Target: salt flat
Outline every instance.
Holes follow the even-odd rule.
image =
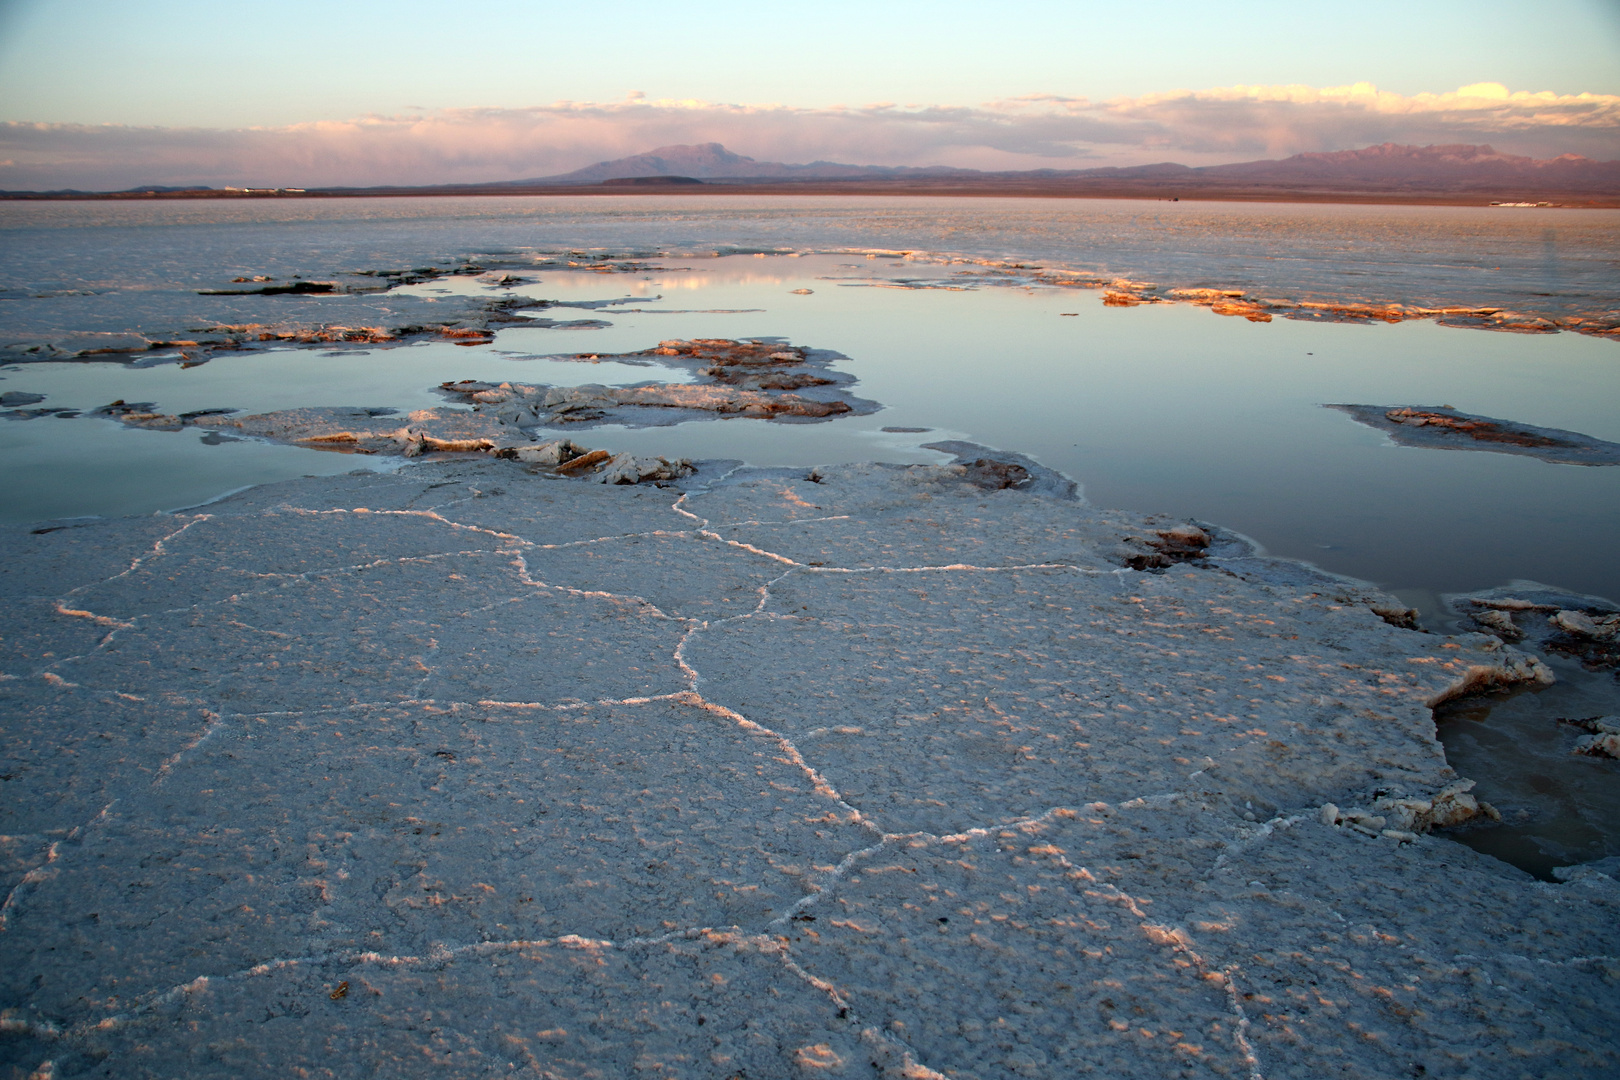
[[[1620,1068],[1620,890],[1605,860],[1547,884],[1425,830],[1482,812],[1435,742],[1432,703],[1472,690],[1546,677],[1538,662],[1485,634],[1446,638],[1391,626],[1389,599],[1331,578],[1211,557],[1132,571],[1176,524],[1019,489],[990,490],[960,466],[704,470],[680,488],[570,483],[512,462],[482,459],[263,486],[182,514],[7,529],[1,578],[0,1065],[8,1076],[1239,1076],[1608,1076]]]

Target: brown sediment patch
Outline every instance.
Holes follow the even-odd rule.
[[[1352,320],[1382,321],[1388,323],[1397,323],[1407,319],[1424,317],[1398,304],[1353,303],[1308,301],[1301,301],[1289,306],[1304,312],[1327,318],[1338,318]]]
[[[987,490],[1001,490],[1018,487],[1028,482],[1031,477],[1029,470],[1015,462],[1009,462],[986,458],[979,458],[965,466],[967,479],[976,485]]]
[[[452,341],[458,345],[482,345],[492,343],[495,335],[491,330],[480,328],[445,327],[438,330],[438,336]]]
[[[1463,417],[1450,413],[1409,408],[1387,411],[1386,418],[1395,423],[1419,427],[1430,426],[1459,432],[1479,441],[1496,442],[1525,447],[1563,447],[1571,445],[1568,441],[1541,434],[1527,429],[1505,428],[1501,422]]]
[[[1205,558],[1211,542],[1211,536],[1198,526],[1188,523],[1154,530],[1147,536],[1125,536],[1117,555],[1121,564],[1137,571],[1163,570],[1179,563]]]
[[[1169,302],[1161,298],[1112,290],[1104,292],[1103,300],[1104,306],[1115,307],[1133,307],[1148,303],[1156,303]]]
[[[557,468],[559,472],[569,473],[581,471],[608,461],[612,456],[607,450],[596,449],[559,464]]]
[[[1240,316],[1254,322],[1268,322],[1272,321],[1272,315],[1263,309],[1261,305],[1251,301],[1222,301],[1211,304],[1211,309],[1216,315],[1231,316]]]
[[[835,380],[811,369],[817,366],[809,348],[767,342],[724,339],[673,339],[661,342],[657,347],[628,355],[660,358],[663,362],[678,361],[698,366],[699,374],[719,383],[754,390],[795,390],[813,386],[835,386]]]

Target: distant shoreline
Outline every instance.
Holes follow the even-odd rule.
[[[1291,188],[1257,185],[1193,186],[1147,183],[1080,185],[1070,182],[904,181],[685,182],[664,184],[487,185],[228,191],[223,189],[113,192],[0,192],[0,201],[152,201],[461,197],[768,196],[807,196],[1090,199],[1208,202],[1385,205],[1489,206],[1493,203],[1547,203],[1534,209],[1620,209],[1620,191],[1612,195],[1522,190],[1415,191]]]

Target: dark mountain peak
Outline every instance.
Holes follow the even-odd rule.
[[[544,183],[597,183],[610,179],[620,180],[629,178],[677,175],[703,179],[758,176],[765,170],[787,168],[767,163],[763,166],[752,158],[731,152],[718,142],[698,144],[678,144],[662,146],[646,152],[622,158],[602,161],[567,174],[543,178]]]
[[[598,163],[567,174],[513,183],[581,184],[633,178],[673,175],[703,179],[811,180],[822,179],[853,179],[925,175],[970,174],[974,171],[939,166],[924,168],[851,165],[819,160],[808,164],[764,162],[728,150],[718,142],[687,145],[682,144],[659,147],[645,153]]]
[[[626,160],[633,160],[637,158],[656,158],[668,162],[682,162],[719,167],[755,164],[755,159],[731,152],[718,142],[687,145],[678,144],[659,147]]]

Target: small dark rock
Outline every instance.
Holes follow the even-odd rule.
[[[198,295],[289,295],[330,294],[338,291],[337,283],[329,282],[299,281],[282,285],[269,285],[256,289],[214,290],[198,290]]]
[[[984,458],[980,458],[966,466],[968,480],[978,486],[987,490],[1000,490],[1015,487],[1027,482],[1030,477],[1029,471],[1019,464]]]

